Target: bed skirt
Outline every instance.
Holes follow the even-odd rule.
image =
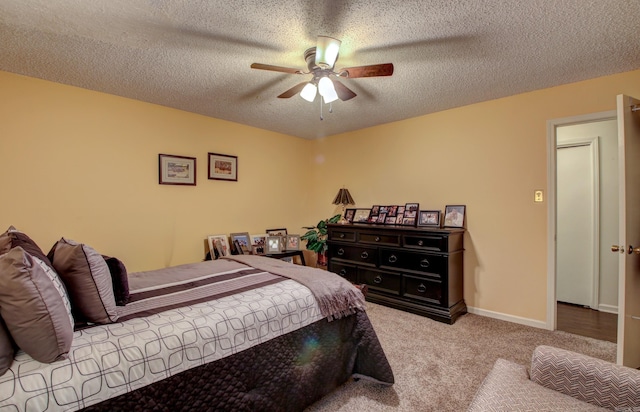
[[[134,410],[168,411],[300,411],[334,390],[353,376],[371,379],[385,385],[393,385],[394,379],[392,371],[371,324],[365,312],[359,311],[354,315],[329,322],[325,319],[225,358],[180,373],[150,385],[88,407],[84,411],[117,411],[130,412]]]

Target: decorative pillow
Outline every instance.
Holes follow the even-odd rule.
[[[113,322],[118,319],[110,272],[107,264],[100,254],[89,246],[67,239],[63,238],[53,246],[48,255],[52,262],[55,269],[64,283],[70,296],[72,307],[77,317],[86,322],[103,324]]]
[[[0,316],[0,377],[4,374],[12,364],[14,357],[14,346],[12,340],[4,322]]]
[[[125,306],[129,301],[130,297],[127,270],[123,263],[115,257],[103,256],[108,267],[111,275],[113,291],[116,303],[119,306]]]
[[[0,315],[3,319],[11,336],[18,346],[37,361],[46,363],[65,358],[70,348],[73,337],[73,326],[69,318],[69,314],[61,295],[44,269],[46,265],[38,263],[36,258],[27,253],[21,246],[12,249],[0,258]]]
[[[52,264],[45,254],[35,242],[24,233],[18,230],[15,227],[11,226],[0,236],[0,255],[7,252],[11,249],[20,246],[29,254],[40,259],[52,269],[54,269]]]

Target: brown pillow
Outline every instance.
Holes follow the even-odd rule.
[[[0,377],[4,374],[12,364],[14,357],[14,346],[11,338],[9,333],[6,328],[5,322],[3,320],[0,316]]]
[[[20,246],[28,253],[33,256],[38,258],[46,264],[52,269],[54,269],[51,262],[37,244],[28,236],[11,225],[0,237],[0,254],[6,253],[12,248]]]
[[[110,272],[107,264],[100,254],[88,245],[78,243],[72,240],[63,238],[53,246],[48,255],[67,289],[76,318],[82,321],[104,324],[113,322],[118,319]]]
[[[38,262],[36,258],[27,253],[21,246],[12,249],[0,258],[0,314],[6,323],[7,329],[18,346],[34,359],[40,362],[49,363],[66,357],[71,345],[73,337],[73,326],[63,299],[60,293],[45,270],[47,266]]]
[[[117,306],[124,306],[130,301],[130,295],[127,270],[122,261],[114,257],[104,256],[103,257],[108,266],[111,276],[114,295]]]

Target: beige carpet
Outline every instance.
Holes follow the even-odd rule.
[[[553,332],[471,314],[464,315],[453,325],[443,324],[424,317],[367,302],[367,311],[394,372],[396,384],[391,387],[384,387],[361,380],[357,382],[351,381],[307,409],[307,412],[341,411],[345,412],[378,411],[465,411],[482,381],[499,357],[529,366],[534,347],[543,344],[567,349],[610,361],[615,361],[616,347],[614,343],[592,339],[558,331]]]

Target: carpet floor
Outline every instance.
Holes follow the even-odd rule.
[[[466,411],[476,391],[499,357],[529,366],[534,348],[539,345],[548,345],[566,349],[614,362],[616,355],[616,344],[559,331],[550,331],[471,314],[462,315],[452,326],[434,321],[428,318],[367,302],[367,312],[394,372],[395,384],[391,387],[384,387],[364,380],[347,382],[335,391],[308,408],[305,412],[418,411]]]

